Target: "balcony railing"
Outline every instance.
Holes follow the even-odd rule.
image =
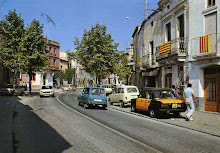
[[[197,60],[205,59],[209,58],[213,58],[219,56],[220,56],[220,51],[218,51],[218,49],[220,46],[220,34],[218,33],[213,33],[215,34],[211,34],[207,35],[192,39],[190,43],[191,43],[191,50],[190,57]]]
[[[146,54],[148,55],[144,55],[142,59],[142,66],[145,67],[155,67],[156,66],[156,62],[155,55],[153,54]]]
[[[170,56],[176,55],[180,57],[186,57],[188,53],[187,47],[188,49],[188,47],[186,38],[177,38],[171,41],[161,45],[157,47],[156,48],[156,59],[158,60],[169,57]]]

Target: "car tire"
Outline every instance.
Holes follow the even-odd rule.
[[[102,105],[102,109],[105,110],[107,106],[106,105]]]
[[[137,111],[136,108],[133,108],[135,107],[131,105],[131,112],[136,112]]]
[[[154,109],[152,107],[149,111],[149,113],[150,117],[155,118],[156,117],[156,113]]]
[[[180,112],[175,112],[173,113],[174,117],[180,117]]]
[[[113,105],[113,102],[112,104],[110,97],[108,100],[108,104],[111,105]]]
[[[89,106],[86,104],[84,104],[84,108],[87,109]]]
[[[123,101],[120,101],[120,107],[123,108],[125,107],[125,105]]]

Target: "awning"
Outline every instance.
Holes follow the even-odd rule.
[[[142,76],[154,76],[158,75],[158,69],[154,69],[154,70],[147,72],[142,72]]]

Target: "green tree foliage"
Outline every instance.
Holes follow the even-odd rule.
[[[61,86],[63,83],[64,78],[65,80],[65,73],[61,70],[57,71],[54,73],[54,78],[57,78],[55,79],[59,78],[60,80]]]
[[[71,84],[73,77],[75,74],[75,69],[70,68],[65,71],[65,75],[64,79],[69,82],[67,83],[70,84]]]
[[[62,70],[55,72],[54,77],[55,78],[60,78],[61,85],[62,83],[63,85],[63,80],[68,81],[68,84],[71,84],[73,77],[75,74],[75,69],[69,68],[64,72]]]
[[[43,67],[47,65],[49,65],[49,61],[46,56],[47,51],[46,48],[49,44],[44,38],[43,33],[43,27],[38,20],[34,19],[31,23],[30,27],[29,24],[25,30],[21,45],[21,50],[23,54],[24,56],[25,54],[25,71],[28,72],[30,78],[32,78],[33,73],[31,72],[38,70]],[[31,88],[31,82],[30,80],[30,85],[29,85]]]
[[[73,56],[83,65],[85,71],[96,76],[98,81],[99,80],[105,78],[105,77],[113,72],[113,68],[118,61],[118,55],[119,55],[116,50],[118,45],[120,44],[116,43],[112,44],[114,40],[111,37],[111,35],[106,33],[107,29],[105,25],[100,25],[98,22],[96,25],[92,26],[90,30],[84,30],[83,36],[81,40],[81,41],[76,37],[74,41],[74,45],[76,46],[76,52]]]
[[[10,69],[12,73],[13,73],[16,75],[24,69],[24,65],[25,61],[24,62],[25,57],[21,50],[22,50],[21,45],[24,34],[24,21],[25,20],[21,19],[21,15],[18,15],[15,10],[13,11],[9,11],[8,15],[5,16],[5,20],[1,21],[0,27],[0,31],[1,41],[2,44],[0,48],[0,61],[2,62],[3,66]]]
[[[128,60],[127,59],[127,53],[125,53],[121,52],[120,55],[120,62],[116,65],[114,69],[115,69],[115,73],[118,75],[120,80],[122,80],[127,79],[127,80],[131,77],[131,73],[130,68],[127,64]]]
[[[30,26],[25,27],[23,18],[21,20],[21,15],[16,13],[16,10],[12,11],[9,11],[8,15],[6,15],[5,20],[1,21],[0,28],[1,39],[2,45],[0,48],[0,60],[4,66],[8,68],[15,74],[25,71],[28,72],[30,78],[32,78],[33,73],[32,72],[39,69],[39,68],[43,67],[49,63],[46,57],[47,50],[46,49],[47,45],[49,44],[46,40],[43,35],[43,27],[44,26],[40,25],[39,21],[35,19],[31,22]],[[30,86],[31,88],[31,83]]]

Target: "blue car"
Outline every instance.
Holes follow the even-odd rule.
[[[82,93],[80,93],[78,97],[79,103],[79,105],[83,105],[85,109],[86,108],[87,108],[91,106],[101,105],[103,109],[106,109],[107,105],[107,98],[106,93],[104,88],[96,87],[87,87],[83,89]]]

